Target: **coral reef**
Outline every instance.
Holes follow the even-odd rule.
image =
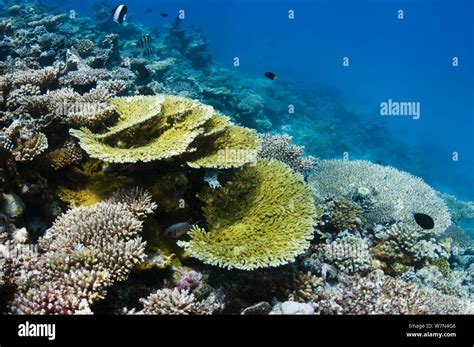
[[[474,215],[473,202],[457,200],[453,195],[436,192],[419,178],[393,168],[362,161],[320,160],[307,154],[333,159],[348,151],[352,158],[365,158],[417,172],[426,172],[420,156],[362,115],[347,109],[338,91],[331,89],[307,89],[285,77],[276,83],[215,64],[203,32],[176,19],[152,30],[130,17],[122,27],[109,19],[113,8],[103,1],[94,5],[95,18],[79,17],[73,19],[61,10],[41,3],[7,0],[0,4],[0,297],[0,312],[12,314],[379,314],[473,314],[474,249],[468,222]],[[177,223],[194,224],[191,230],[177,239],[166,236],[164,230]],[[436,226],[425,230],[415,223],[412,212],[430,214]],[[135,42],[144,35],[152,35],[153,53],[144,57]],[[387,155],[387,143],[400,149]]]
[[[202,192],[199,197],[204,203],[203,211],[210,230],[206,231],[196,226],[189,232],[191,239],[188,243],[180,240],[179,244],[190,254],[206,263],[223,267],[250,270],[261,267],[276,266],[293,261],[297,255],[303,253],[309,246],[309,242],[312,238],[315,210],[308,188],[304,185],[302,176],[294,173],[285,164],[274,161],[259,160],[255,166],[248,166],[236,174],[232,181],[215,190],[209,189]]]
[[[393,224],[389,229],[376,235],[378,239],[372,251],[374,257],[391,264],[392,270],[396,270],[396,266],[402,269],[401,264],[412,266],[416,264],[424,264],[428,261],[435,261],[441,259],[449,259],[451,242],[440,242],[434,238],[434,234],[421,229],[411,226],[407,222]]]
[[[133,267],[144,260],[145,244],[138,235],[142,228],[142,223],[132,211],[135,204],[108,203],[104,202],[92,206],[72,209],[57,219],[54,224],[39,241],[40,253],[36,254],[24,268],[16,270],[21,274],[15,281],[18,288],[10,305],[10,312],[17,314],[70,314],[85,310],[91,304],[105,297],[107,288],[115,282],[125,280]]]

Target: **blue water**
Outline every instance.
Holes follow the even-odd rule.
[[[396,141],[390,142],[383,148],[373,148],[371,143],[365,143],[368,158],[375,149],[379,155],[371,159],[385,161],[379,154],[385,152],[387,158],[400,157],[407,148],[416,152],[415,163],[391,160],[390,164],[422,177],[436,189],[454,194],[460,198],[474,200],[474,147],[472,138],[474,125],[474,0],[412,0],[408,1],[372,0],[306,0],[137,0],[128,3],[130,20],[139,21],[151,27],[160,26],[172,20],[160,17],[159,12],[166,12],[173,18],[181,8],[186,12],[185,25],[197,25],[202,29],[209,42],[214,62],[233,69],[233,57],[240,57],[239,73],[261,78],[263,71],[275,71],[280,79],[275,83],[296,82],[302,92],[320,87],[332,87],[339,91],[347,108],[363,120],[383,125]],[[410,117],[380,116],[380,103],[389,99],[404,102],[419,102],[421,109],[420,119],[415,120]],[[49,1],[44,2],[57,4],[66,10],[74,9],[81,15],[93,15],[92,6],[96,1]],[[344,67],[342,63],[343,57],[350,57],[350,67]],[[288,9],[295,10],[295,19],[288,20]],[[459,67],[452,67],[452,57],[459,57]],[[404,20],[397,19],[398,9],[404,10]],[[453,161],[453,152],[458,152],[459,161]],[[143,12],[147,7],[155,10],[150,14]],[[119,5],[118,1],[106,1],[113,6]],[[310,153],[325,157],[323,148],[321,153]]]

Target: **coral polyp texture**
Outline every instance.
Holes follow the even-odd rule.
[[[161,289],[151,294],[146,298],[140,299],[141,304],[143,305],[143,309],[133,314],[158,315],[211,315],[216,307],[212,305],[208,305],[195,299],[195,295],[188,290],[178,289],[176,288],[172,289],[164,288],[166,289]]]
[[[268,159],[273,159],[281,161],[287,164],[295,171],[303,174],[311,171],[315,166],[317,162],[317,159],[311,156],[303,157],[304,150],[304,146],[299,146],[292,144],[292,137],[288,135],[259,134],[259,138],[262,142],[262,148],[259,154],[259,158]]]
[[[308,179],[309,183],[312,187],[317,198],[337,196],[350,198],[360,196],[362,200],[367,200],[371,206],[367,218],[376,223],[384,223],[411,219],[413,212],[427,214],[434,220],[434,227],[430,232],[434,234],[441,234],[451,223],[451,217],[445,203],[438,196],[434,190],[421,179],[410,174],[390,167],[373,164],[367,161],[359,161],[324,160],[319,162],[317,169]],[[423,229],[415,224],[413,228],[417,230]]]
[[[78,130],[71,130],[70,134],[80,139],[80,145],[91,157],[110,162],[122,163],[147,162],[178,157],[184,157],[192,168],[229,168],[238,167],[255,161],[260,145],[255,132],[249,129],[232,125],[227,119],[216,113],[212,107],[204,105],[194,100],[172,96],[160,95],[158,96],[122,98],[111,100],[111,104],[120,116],[118,122],[104,133],[96,134],[85,128]]]
[[[189,232],[190,241],[179,241],[180,245],[193,256],[209,264],[231,269],[232,268],[248,270],[264,267],[278,266],[294,261],[296,256],[304,252],[308,247],[313,235],[314,218],[316,213],[310,191],[305,185],[301,175],[293,173],[289,167],[277,161],[259,160],[255,166],[247,166],[235,173],[235,177],[220,188],[214,190],[206,189],[198,196],[204,205],[203,210],[209,231],[196,226]]]
[[[133,268],[145,259],[145,244],[139,235],[142,229],[142,223],[133,212],[135,203],[130,200],[128,204],[103,202],[92,206],[72,209],[58,218],[53,225],[38,242],[41,252],[36,255],[22,268],[16,269],[24,274],[17,281],[18,290],[10,305],[11,312],[17,314],[72,314],[85,309],[91,304],[105,297],[107,288],[116,282],[125,280]]]

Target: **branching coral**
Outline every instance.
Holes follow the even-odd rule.
[[[372,259],[367,240],[352,234],[345,234],[338,238],[329,244],[325,246],[324,251],[325,258],[331,263],[335,265],[340,271],[350,273],[363,272],[369,269],[371,264]]]
[[[328,207],[330,212],[330,223],[335,229],[339,231],[348,230],[354,230],[363,225],[364,221],[363,211],[361,207],[347,199],[343,198],[338,198],[328,203]]]
[[[86,57],[90,55],[93,52],[95,45],[93,41],[86,39],[80,39],[82,40],[78,40],[75,46],[78,52],[81,56]]]
[[[296,271],[293,274],[293,279],[289,290],[288,301],[308,302],[313,300],[319,296],[324,290],[324,280],[320,277],[314,275],[310,272]]]
[[[145,162],[171,158],[186,155],[190,166],[196,168],[224,168],[239,167],[250,162],[254,162],[259,148],[259,143],[254,132],[249,129],[234,126],[224,117],[214,112],[213,108],[189,99],[161,95],[150,97],[116,98],[110,103],[118,113],[121,119],[104,134],[95,134],[86,129],[76,130],[71,130],[71,134],[79,139],[81,147],[93,157],[110,162],[128,163],[140,161]]]
[[[436,192],[419,178],[393,168],[373,164],[367,161],[352,161],[324,160],[319,163],[317,171],[309,177],[309,181],[315,192],[316,197],[321,198],[325,197],[340,196],[350,198],[355,195],[361,187],[371,193],[376,212],[372,212],[372,222],[379,223],[412,219],[411,213],[414,211],[426,214],[432,217],[435,223],[433,234],[440,234],[451,224],[451,218],[445,203],[437,196]]]
[[[258,155],[259,158],[278,160],[285,163],[292,168],[295,172],[306,173],[314,169],[317,159],[311,156],[303,157],[304,147],[292,144],[292,137],[288,135],[259,134],[258,136],[262,143],[261,150]]]
[[[43,153],[48,147],[48,141],[46,137],[43,133],[38,132],[31,137],[23,141],[19,137],[13,146],[11,152],[16,161],[23,162],[32,160],[37,156]]]
[[[50,88],[53,89],[56,85],[58,80],[59,74],[59,69],[56,67],[47,67],[42,69],[36,70],[29,69],[24,71],[20,70],[6,76],[7,79],[11,81],[12,86],[19,87],[25,85],[33,85],[39,87],[43,91],[44,91]]]
[[[129,209],[132,212],[139,218],[143,218],[150,214],[152,214],[157,207],[156,203],[152,201],[151,195],[145,190],[139,187],[133,187],[135,188],[121,189],[114,193],[111,198],[107,199],[106,202],[113,203],[118,203],[125,204]]]
[[[433,233],[429,230],[425,230],[414,225],[409,225],[410,222],[400,223],[393,224],[386,232],[377,234],[379,240],[372,250],[373,256],[391,265],[393,270],[397,271],[397,266],[401,269],[400,264],[412,266],[419,264],[423,264],[427,261],[434,261],[443,258],[448,258],[450,253],[450,243],[440,242],[433,238]]]
[[[84,309],[84,300],[89,304],[105,297],[107,287],[118,281],[125,280],[133,267],[145,259],[145,244],[138,235],[142,228],[142,223],[130,210],[129,206],[124,204],[99,203],[93,206],[72,209],[57,219],[54,224],[38,242],[42,251],[26,267],[17,284],[18,288],[10,306],[11,312],[18,314],[71,314]]]
[[[305,186],[302,175],[292,173],[291,169],[284,164],[276,161],[261,160],[254,166],[247,166],[235,174],[235,178],[220,188],[204,190],[199,197],[204,203],[203,210],[210,232],[195,226],[189,233],[191,240],[187,242],[180,241],[179,244],[194,257],[198,258],[206,263],[226,268],[233,268],[251,270],[261,267],[278,266],[293,261],[297,255],[303,253],[309,246],[309,242],[312,238],[315,210],[309,189]]]
[[[340,281],[336,302],[343,308],[343,314],[424,314],[424,309],[423,302],[418,290],[412,285],[402,281],[385,276],[381,277],[377,276],[364,277],[356,276],[346,276]]]
[[[82,158],[82,153],[80,149],[73,144],[69,144],[62,148],[57,149],[48,153],[45,158],[50,165],[53,170],[57,171],[69,166],[80,162]]]
[[[204,303],[197,301],[194,295],[187,290],[170,289],[164,288],[166,289],[161,289],[151,294],[145,299],[141,299],[140,301],[143,305],[143,310],[139,311],[138,314],[159,315],[211,315],[216,307],[212,306],[208,306]]]

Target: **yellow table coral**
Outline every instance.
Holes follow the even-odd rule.
[[[240,167],[248,163],[255,162],[257,154],[260,148],[260,142],[253,130],[233,125],[228,118],[219,114],[211,107],[191,99],[164,95],[156,96],[143,96],[112,99],[110,103],[119,116],[117,123],[108,129],[105,133],[97,134],[85,128],[79,130],[71,129],[70,133],[80,140],[80,145],[91,157],[109,162],[118,163],[151,162],[150,161],[181,157],[193,168],[231,168]]]
[[[311,193],[300,174],[295,174],[287,165],[276,161],[260,160],[253,166],[249,165],[235,173],[235,178],[216,190],[206,189],[198,196],[204,203],[203,210],[210,232],[195,226],[189,233],[190,241],[179,241],[179,245],[196,258],[201,260],[205,263],[230,269],[232,268],[248,270],[264,267],[278,266],[294,261],[296,256],[302,253],[308,248],[313,237],[313,227],[316,210]]]

